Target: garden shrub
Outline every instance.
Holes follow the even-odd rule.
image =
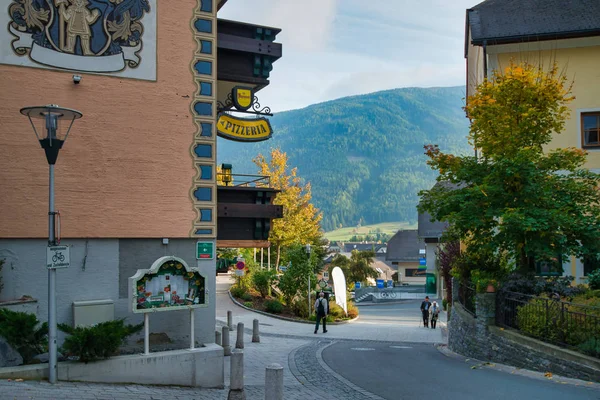
[[[293,314],[301,318],[308,318],[309,314],[308,299],[306,298],[302,298],[302,297],[294,300],[291,307]]]
[[[244,293],[243,295],[242,293],[241,299],[245,301],[251,301],[253,300],[253,296],[249,293]]]
[[[4,287],[2,279],[2,271],[5,261],[6,260],[0,259],[0,292],[2,292],[3,287]]]
[[[257,271],[252,274],[252,282],[256,290],[260,293],[261,297],[266,298],[269,294],[270,288],[276,276],[275,271],[265,270],[260,270],[262,271]]]
[[[593,290],[597,290],[600,289],[600,269],[596,269],[587,275],[588,282],[589,288]]]
[[[578,350],[583,353],[597,358],[600,358],[600,339],[596,338],[591,338],[586,341],[578,345]]]
[[[345,317],[346,316],[344,312],[343,308],[336,304],[337,303],[330,302],[329,305],[329,315],[336,319],[340,319]]]
[[[532,295],[553,294],[555,293],[561,296],[569,299],[579,295],[585,293],[586,289],[580,286],[572,286],[573,277],[569,276],[563,277],[555,277],[549,278],[537,277],[533,274],[528,274],[512,273],[502,282],[502,289],[509,291]]]
[[[348,309],[348,318],[354,319],[355,318],[358,316],[358,310],[354,309]]]
[[[25,364],[30,363],[36,355],[47,351],[48,341],[47,337],[48,333],[48,327],[47,323],[40,324],[36,316],[32,314],[22,312],[18,312],[0,308],[0,336],[4,337],[9,344],[21,355]]]
[[[233,297],[238,298],[242,298],[245,293],[246,295],[246,289],[242,288],[238,286],[235,285],[230,288],[230,291]]]
[[[327,315],[326,320],[328,322],[335,322],[335,320],[333,316],[329,315]],[[311,314],[308,319],[310,321],[316,322],[316,316],[315,314]]]
[[[143,330],[143,323],[136,325],[124,325],[124,319],[104,322],[88,327],[78,327],[74,328],[66,324],[59,324],[57,328],[70,335],[64,340],[63,349],[65,353],[79,357],[79,361],[87,363],[102,358],[108,358],[114,355],[129,336]]]
[[[253,303],[250,301],[246,301],[245,303],[244,301],[244,306],[249,308],[253,308]]]
[[[447,311],[448,307],[448,300],[444,298],[442,301],[443,310],[446,311]]]
[[[278,314],[282,312],[283,310],[283,304],[277,300],[269,300],[264,303],[266,311],[270,313]]]

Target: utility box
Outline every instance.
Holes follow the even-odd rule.
[[[114,300],[107,299],[103,300],[77,301],[73,302],[73,321],[74,327],[83,326],[91,326],[100,323],[114,320]]]

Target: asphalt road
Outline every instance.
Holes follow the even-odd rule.
[[[391,304],[363,305],[365,306],[358,305],[360,314],[359,320],[362,323],[392,324],[419,327],[422,320],[420,309],[421,300],[409,300],[398,303]],[[446,317],[444,313],[441,317],[444,321]]]
[[[324,362],[336,372],[354,384],[370,392],[389,400],[414,399],[457,399],[464,400],[499,399],[503,400],[514,399],[573,400],[582,399],[600,399],[600,390],[567,384],[563,384],[544,379],[532,378],[486,368],[471,369],[476,365],[473,361],[448,357],[431,345],[426,344],[362,342],[355,341],[349,342],[335,342],[324,350],[322,354]]]

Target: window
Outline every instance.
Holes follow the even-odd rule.
[[[600,268],[600,260],[598,257],[588,256],[583,258],[583,262],[584,272],[584,276],[586,276],[590,273],[599,268]]]
[[[598,112],[581,113],[582,140],[582,144],[584,148],[600,148],[600,111]]]
[[[563,273],[562,261],[562,257],[558,257],[549,260],[535,261],[536,273],[539,276],[561,276]]]

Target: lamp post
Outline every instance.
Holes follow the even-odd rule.
[[[221,175],[223,183],[227,186],[232,182],[232,165],[230,164],[226,164],[222,163],[221,168],[222,175]]]
[[[308,308],[309,314],[310,316],[311,304],[311,296],[310,291],[311,293],[311,288],[310,277],[311,273],[310,269],[309,269],[308,280]],[[310,268],[310,260],[311,248],[310,244],[306,244],[306,251],[308,255],[308,260],[309,268]]]
[[[67,138],[74,121],[82,117],[82,112],[70,109],[62,108],[56,105],[26,107],[20,110],[21,114],[27,116],[33,128],[34,132],[44,151],[49,165],[49,198],[48,229],[49,235],[48,246],[56,246],[55,222],[56,214],[54,207],[54,168],[59,152]],[[48,311],[49,341],[49,383],[56,383],[57,379],[57,332],[56,309],[56,268],[48,268]],[[46,137],[40,137],[34,119],[43,121],[39,130],[46,129]],[[68,127],[63,136],[60,125],[62,121],[68,122]]]

